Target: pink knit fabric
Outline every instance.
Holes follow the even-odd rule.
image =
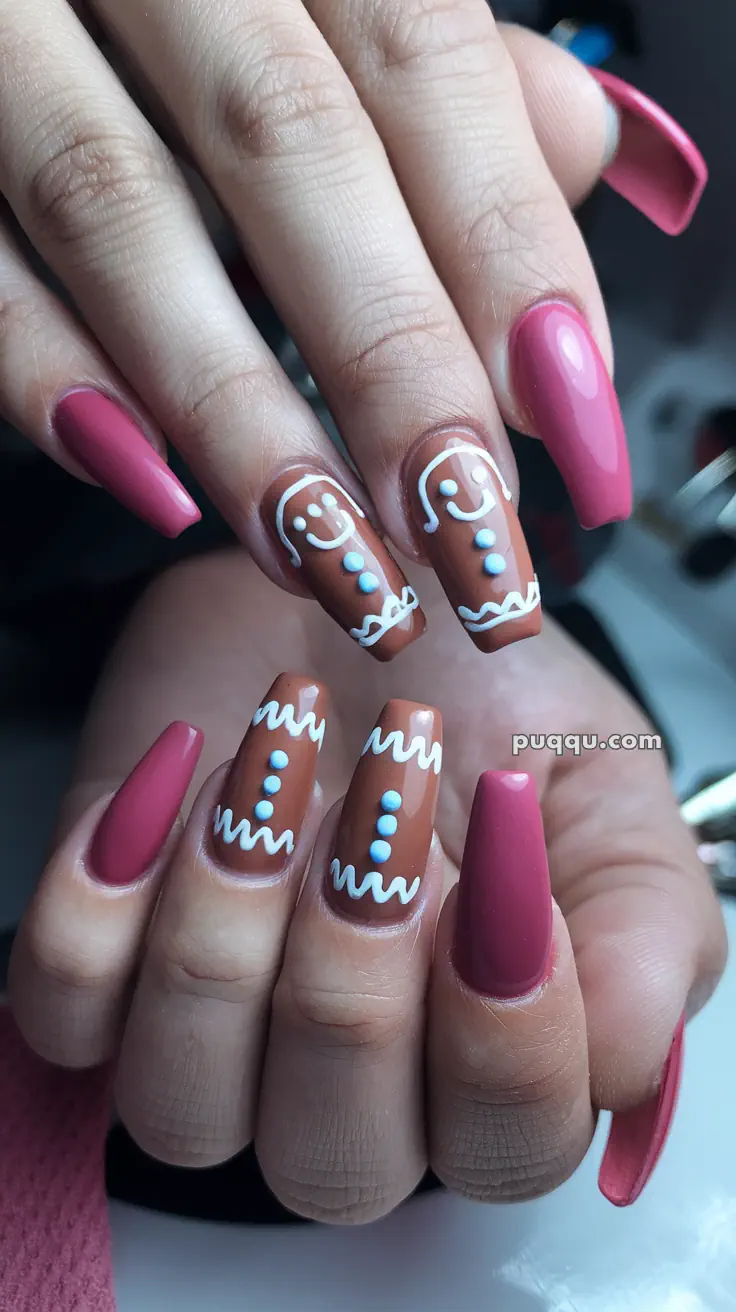
[[[110,1118],[110,1071],[70,1072],[54,1068],[32,1054],[21,1038],[6,1007],[0,1010],[0,1312],[115,1312],[107,1202],[104,1185],[104,1146]]]

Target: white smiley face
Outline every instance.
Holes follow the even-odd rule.
[[[454,499],[460,489],[456,480],[451,477],[442,478],[436,488],[450,517],[458,521],[469,522],[477,521],[487,515],[497,504],[497,497],[491,486],[490,474],[493,473],[505,499],[510,500],[511,494],[496,463],[488,453],[474,444],[457,443],[450,446],[433,458],[423,470],[418,482],[418,494],[427,518],[423,527],[425,532],[432,533],[438,529],[440,521],[435,507],[430,503],[428,491],[428,477],[444,462],[455,456],[471,456],[476,460],[470,472],[470,480],[481,490],[480,505],[468,511],[462,510]]]
[[[299,492],[317,483],[330,485],[336,489],[359,517],[364,518],[364,512],[353,499],[335,480],[323,475],[307,475],[289,487],[280,499],[276,512],[276,527],[280,538],[290,554],[292,562],[298,568],[301,564],[301,558],[290,534],[305,534],[307,542],[316,549],[324,551],[339,549],[356,534],[356,522],[353,514],[339,505],[337,496],[331,491],[317,492],[317,497],[307,505],[306,515],[298,514],[292,519],[287,533],[284,523],[285,512],[288,502]],[[326,511],[331,512],[341,526],[341,531],[333,538],[320,537],[312,530]]]
[[[441,496],[447,499],[446,506],[448,514],[455,519],[464,522],[471,522],[482,518],[492,510],[497,504],[495,497],[489,486],[482,486],[489,482],[489,471],[487,467],[480,463],[472,469],[470,476],[473,483],[481,489],[481,504],[471,511],[463,511],[453,499],[459,490],[457,482],[453,479],[444,479],[439,483],[438,490]]]

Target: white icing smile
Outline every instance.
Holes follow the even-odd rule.
[[[335,514],[339,515],[345,526],[344,530],[336,537],[330,540],[321,539],[309,531],[306,535],[306,541],[316,548],[322,550],[330,550],[340,548],[351,538],[355,535],[355,522],[353,518],[346,510],[336,510]]]
[[[434,533],[440,525],[437,513],[429,500],[427,489],[428,478],[443,462],[455,456],[472,455],[478,463],[471,474],[472,481],[477,485],[483,482],[484,466],[494,474],[505,500],[511,500],[511,493],[495,461],[488,452],[471,443],[456,443],[434,457],[423,470],[418,481],[418,495],[427,518],[423,527],[425,532]],[[472,511],[462,511],[453,499],[446,502],[448,514],[454,519],[467,522],[480,519],[496,506],[496,500],[489,488],[483,488],[480,507]],[[453,480],[448,480],[448,484],[452,484],[450,494],[453,498],[458,489]]]
[[[310,474],[299,479],[282,494],[275,513],[276,530],[281,541],[289,553],[292,564],[298,569],[302,563],[301,556],[286,530],[284,520],[287,505],[296,494],[315,484],[323,484],[336,489],[358,517],[365,518],[364,512],[345,489],[335,480],[328,476],[319,474]],[[339,506],[334,493],[327,491],[321,496],[322,504],[340,517],[340,521],[346,527],[332,540],[320,538],[310,532],[306,532],[306,541],[315,548],[323,551],[339,549],[356,533],[354,516]],[[305,532],[309,525],[303,515],[298,514],[290,525],[291,530],[298,533]],[[307,509],[309,517],[319,518],[323,513],[319,505],[311,503]]]

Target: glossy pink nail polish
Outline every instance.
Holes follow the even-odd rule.
[[[480,776],[473,803],[460,872],[453,960],[458,973],[469,987],[488,997],[512,999],[532,991],[544,978],[548,970],[552,937],[552,899],[542,820],[533,779],[526,772],[488,771]]]
[[[631,512],[632,499],[630,467],[624,427],[616,393],[593,336],[580,313],[564,301],[544,301],[532,307],[518,320],[511,334],[510,352],[513,383],[520,401],[530,415],[537,432],[562,475],[582,527],[591,529],[606,523],[626,519]]]
[[[676,1111],[684,1057],[684,1039],[685,1019],[683,1015],[677,1027],[662,1075],[659,1090],[649,1101],[629,1111],[616,1113],[613,1117],[608,1140],[601,1165],[598,1182],[601,1192],[614,1206],[625,1207],[635,1202],[650,1179],[663,1151]]]
[[[119,886],[131,884],[146,872],[163,846],[172,828],[192,779],[203,746],[204,736],[200,730],[184,722],[173,722],[160,736],[118,790],[99,823],[91,843],[88,861],[90,872],[104,884]]]
[[[202,517],[199,509],[184,487],[147,440],[135,421],[115,402],[101,393],[89,388],[71,391],[58,402],[53,417],[53,428],[62,445],[87,473],[123,505],[165,536],[174,538]]]
[[[658,104],[624,81],[605,71],[589,69],[620,113],[620,143],[614,159],[602,174],[605,181],[668,235],[680,235],[688,226],[699,203],[708,180],[707,166],[697,146],[673,118]]]

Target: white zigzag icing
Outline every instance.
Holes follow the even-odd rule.
[[[242,851],[251,851],[261,840],[269,855],[275,855],[283,846],[289,855],[294,851],[294,833],[287,829],[276,838],[270,826],[261,826],[253,833],[249,819],[242,819],[233,829],[233,811],[228,808],[222,809],[218,804],[214,817],[214,835],[222,833],[224,841],[229,844],[238,841]]]
[[[539,581],[535,575],[533,582],[529,582],[526,599],[517,591],[509,592],[501,603],[487,601],[476,613],[464,606],[458,607],[458,613],[467,631],[476,633],[486,631],[498,625],[529,613],[541,603]],[[492,618],[482,623],[484,615],[491,613]]]
[[[350,863],[341,870],[340,860],[336,858],[331,863],[330,870],[335,890],[340,891],[345,888],[352,899],[361,899],[367,892],[371,892],[376,903],[385,903],[396,894],[403,905],[408,904],[416,894],[420,885],[420,878],[416,877],[408,888],[404,877],[397,876],[392,879],[387,889],[384,889],[382,874],[377,871],[368,872],[362,879],[360,885],[356,884],[355,867]]]
[[[401,730],[393,730],[382,740],[380,728],[376,726],[371,733],[361,755],[365,755],[369,750],[377,755],[391,749],[394,762],[401,763],[408,761],[411,757],[416,756],[419,767],[424,770],[433,769],[436,775],[440,773],[442,762],[442,745],[434,741],[428,754],[425,740],[419,736],[414,737],[408,747],[405,746],[405,736]]]
[[[449,446],[430,461],[421,473],[418,482],[418,495],[428,520],[423,526],[426,533],[434,533],[439,526],[439,519],[429,500],[426,489],[428,477],[439,464],[457,454],[471,454],[486,464],[494,473],[505,499],[510,501],[512,495],[495,460],[487,451],[472,443],[456,443]],[[487,512],[460,512],[456,506],[450,512],[455,519],[474,519]],[[482,506],[487,504],[485,495],[482,499]],[[448,505],[448,510],[455,504],[451,501]]]
[[[401,597],[391,593],[385,600],[380,615],[370,614],[366,616],[361,627],[350,629],[350,635],[364,647],[371,647],[393,627],[419,606],[418,598],[413,588],[408,585],[402,589]],[[378,625],[377,629],[372,634],[370,630],[373,625]]]
[[[265,719],[269,730],[273,731],[283,725],[292,737],[298,737],[306,729],[311,740],[318,744],[318,751],[322,747],[325,730],[325,722],[323,718],[318,725],[313,711],[308,711],[302,720],[297,720],[294,706],[290,704],[281,705],[274,699],[258,709],[253,715],[252,724],[257,725]]]

